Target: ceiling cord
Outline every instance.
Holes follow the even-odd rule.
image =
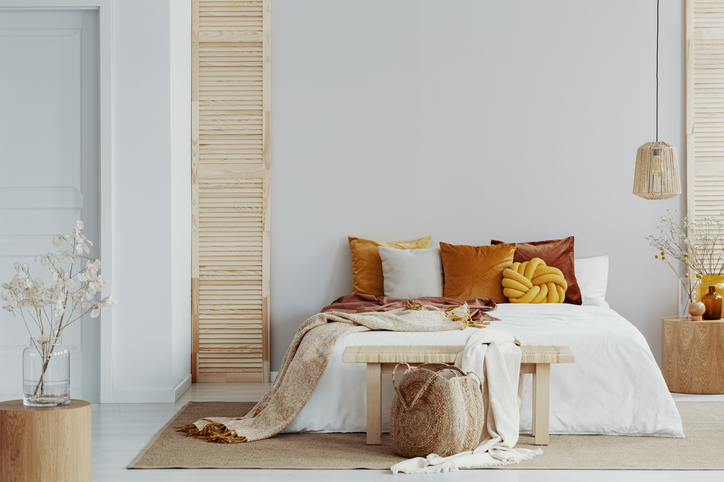
[[[660,0],[657,0],[657,11],[656,34],[656,142],[658,142],[659,122],[659,4]]]

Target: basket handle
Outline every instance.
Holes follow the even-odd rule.
[[[438,367],[433,371],[442,371],[444,370],[451,371],[456,374],[456,378],[458,374],[465,376],[469,375],[469,373],[465,372],[460,368],[455,365],[445,365],[443,366]]]
[[[408,404],[395,382],[394,376],[396,368],[400,364],[397,364],[393,370],[392,379],[393,386],[404,406],[407,411],[412,410],[416,405],[424,393],[433,381],[440,375],[446,372],[451,372],[457,377],[459,373],[466,377],[467,374],[458,367],[453,365],[447,366],[443,368],[438,368],[435,372],[433,376],[429,378],[418,392],[411,403]],[[410,368],[409,364],[405,363],[408,367],[408,372]]]

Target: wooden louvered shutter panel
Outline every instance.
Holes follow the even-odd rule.
[[[192,316],[193,324],[192,371],[195,382],[269,382],[269,185],[270,163],[269,140],[270,110],[270,1],[192,0],[192,161],[193,243]]]
[[[708,216],[721,216],[724,211],[724,0],[686,0],[687,28],[686,70],[687,74],[687,197],[689,219],[698,219]]]

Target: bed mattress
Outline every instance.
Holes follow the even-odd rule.
[[[636,327],[610,308],[564,304],[521,305],[515,304],[502,304],[491,314],[501,320],[492,322],[491,326],[514,333],[527,344],[568,345],[577,359],[574,364],[554,364],[551,369],[550,434],[603,434],[684,437],[679,414],[645,338]],[[366,428],[366,365],[342,362],[342,354],[347,346],[374,345],[463,345],[476,328],[461,331],[431,332],[399,332],[373,331],[352,334],[342,339],[335,348],[333,355],[309,401],[285,432],[364,432]],[[521,433],[531,433],[532,376],[526,375],[526,392],[521,410]],[[393,395],[391,375],[383,375],[383,432],[389,428],[389,409]]]

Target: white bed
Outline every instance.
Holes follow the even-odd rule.
[[[529,344],[568,345],[576,357],[575,364],[554,364],[551,369],[551,399],[550,434],[595,434],[646,435],[668,437],[683,437],[681,419],[645,338],[633,325],[610,308],[599,306],[580,306],[565,304],[522,305],[516,304],[501,304],[491,314],[502,321],[492,321],[492,326],[513,332]],[[462,331],[423,333],[373,331],[353,334],[342,339],[336,347],[331,360],[306,406],[285,432],[313,431],[318,432],[364,432],[366,427],[365,364],[342,363],[342,354],[346,346],[373,345],[462,345],[475,328]],[[383,377],[383,431],[389,427],[389,409],[393,392],[389,374]],[[531,393],[528,389],[521,413],[521,433],[531,433]]]

